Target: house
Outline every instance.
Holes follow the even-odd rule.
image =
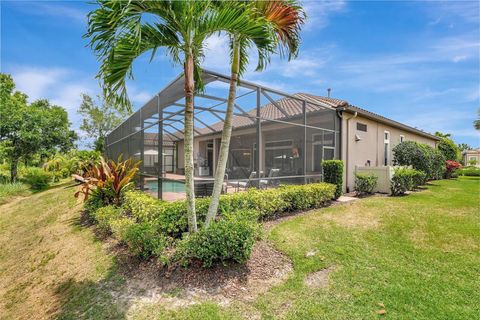
[[[439,139],[438,137],[355,106],[344,100],[305,93],[289,94],[247,81],[241,81],[238,88],[233,121],[233,128],[227,167],[228,182],[231,186],[248,184],[255,185],[263,181],[268,185],[297,184],[322,181],[322,160],[341,159],[345,162],[345,191],[353,190],[355,166],[386,166],[392,164],[392,148],[401,141],[412,140],[434,146]],[[141,186],[157,193],[160,198],[172,198],[172,190],[182,191],[181,185],[184,178],[183,119],[184,102],[183,77],[179,76],[122,124],[107,136],[107,156],[115,158],[121,154],[142,159],[142,177]],[[194,136],[194,171],[197,182],[211,183],[217,164],[226,105],[229,77],[215,72],[203,70],[202,78],[206,88],[195,95]]]
[[[471,165],[478,167],[480,167],[480,148],[476,149],[468,150],[466,150],[462,152],[462,156],[463,162],[466,166]]]

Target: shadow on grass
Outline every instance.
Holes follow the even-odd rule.
[[[120,305],[115,300],[111,292],[119,291],[124,281],[122,277],[118,275],[117,268],[112,267],[104,278],[97,281],[88,280],[82,281],[77,281],[71,278],[64,281],[56,287],[55,293],[60,303],[60,309],[50,310],[54,314],[56,319],[125,319],[127,311],[130,305],[128,301]]]

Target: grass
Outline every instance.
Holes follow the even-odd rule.
[[[12,198],[18,196],[25,196],[29,194],[30,194],[29,189],[30,189],[28,185],[27,184],[16,182],[18,183],[12,183],[0,184],[0,204],[2,204],[8,202]]]
[[[101,242],[95,239],[91,230],[79,225],[80,205],[72,196],[74,190],[61,186],[0,206],[0,312],[3,318],[118,319],[129,317],[136,319],[233,319],[250,318],[277,319],[368,319],[380,317],[399,319],[480,319],[480,280],[480,215],[479,204],[480,178],[462,177],[457,180],[435,181],[428,189],[403,197],[372,197],[352,203],[317,210],[279,223],[268,232],[267,237],[294,262],[294,272],[286,282],[272,289],[252,302],[238,302],[227,306],[205,303],[172,310],[162,305],[140,303],[135,301],[114,302],[109,289],[122,290],[124,279],[118,275],[116,261]],[[310,288],[304,284],[305,277],[311,273],[330,267],[328,287]],[[306,252],[316,252],[313,256],[306,257]],[[385,316],[377,314],[381,310],[385,310]]]

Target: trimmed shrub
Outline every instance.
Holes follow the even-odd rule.
[[[392,195],[396,196],[405,194],[406,191],[411,190],[415,187],[414,182],[414,176],[417,175],[417,170],[405,168],[398,168],[395,172],[391,182],[391,191]]]
[[[109,234],[112,232],[111,227],[111,221],[116,220],[122,217],[122,209],[114,206],[107,206],[97,209],[93,215],[93,217],[99,231],[104,234]]]
[[[167,240],[164,235],[158,232],[158,230],[150,223],[145,222],[141,223],[130,224],[124,231],[122,235],[122,241],[127,244],[129,251],[136,256],[147,259],[152,256],[156,256],[161,257],[165,248],[167,245]]]
[[[244,192],[222,195],[220,198],[219,213],[249,210],[256,212],[258,218],[265,219],[284,212],[314,208],[324,205],[334,197],[335,186],[327,183],[318,183],[316,184],[282,186],[276,189],[260,190],[253,188]],[[163,202],[138,191],[130,191],[125,193],[123,207],[129,214],[140,222],[152,222],[157,226],[158,230],[172,237],[177,238],[188,229],[186,201],[182,200],[170,202]],[[206,216],[210,202],[210,197],[196,199],[196,211],[200,228]]]
[[[125,239],[127,231],[132,225],[136,224],[136,221],[130,218],[126,217],[120,217],[122,218],[115,219],[111,219],[110,222],[110,228],[112,232],[112,233],[116,239],[121,240]]]
[[[297,185],[283,186],[279,188],[280,195],[286,204],[286,210],[291,212],[294,211],[321,207],[330,201],[335,194],[336,186],[329,184],[316,183],[318,184]]]
[[[30,185],[32,189],[37,190],[42,190],[48,187],[50,183],[52,180],[52,175],[44,170],[40,168],[35,167],[31,167],[29,168],[28,168],[24,178],[26,183]]]
[[[245,262],[250,256],[257,236],[259,232],[259,225],[255,220],[256,212],[247,211],[225,214],[218,220],[211,223],[208,228],[202,229],[198,232],[194,234],[188,234],[180,242],[177,247],[177,259],[186,263],[196,259],[201,261],[204,267],[209,267],[215,262],[219,262],[234,261],[240,263]]]
[[[322,161],[323,173],[325,182],[334,184],[336,187],[334,198],[337,199],[342,195],[343,191],[343,169],[344,165],[342,160],[326,160]]]
[[[413,188],[416,188],[422,185],[425,185],[427,180],[426,175],[424,172],[418,170],[412,169],[412,180]]]
[[[378,181],[378,177],[374,175],[372,175],[357,173],[355,176],[355,189],[357,193],[357,195],[362,196],[370,194],[372,194],[374,189],[376,186]]]
[[[458,174],[462,176],[480,176],[480,169],[472,168],[464,168],[459,170],[458,169]]]

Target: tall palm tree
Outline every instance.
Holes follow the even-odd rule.
[[[88,17],[89,28],[85,36],[90,38],[90,45],[102,63],[97,76],[101,82],[106,99],[121,109],[131,110],[131,106],[126,89],[126,78],[132,78],[132,62],[145,52],[151,52],[151,61],[155,56],[158,49],[163,47],[174,64],[183,65],[185,82],[184,88],[185,94],[184,131],[185,182],[188,212],[189,232],[197,232],[193,171],[193,143],[194,91],[202,89],[200,62],[203,57],[204,41],[211,35],[223,31],[234,34],[241,31],[247,33],[259,47],[270,47],[270,32],[259,19],[252,19],[240,6],[227,2],[223,5],[213,8],[213,1],[208,0],[190,1],[134,1],[97,0],[99,7],[91,12]]]
[[[245,8],[254,20],[261,16],[265,24],[271,31],[272,41],[278,49],[281,56],[287,55],[289,60],[297,56],[300,42],[300,31],[306,16],[302,7],[297,4],[296,0],[274,0],[270,1],[252,1],[249,6]],[[235,99],[236,95],[237,83],[244,72],[248,64],[248,49],[256,44],[243,31],[230,33],[231,63],[231,74],[229,92],[219,154],[219,158],[215,174],[212,196],[208,212],[206,218],[205,226],[208,227],[209,223],[214,219],[218,211],[219,199],[221,192],[226,169],[227,162],[232,129],[232,122]],[[270,52],[261,47],[257,47],[259,60],[256,71],[264,69],[268,61]]]

